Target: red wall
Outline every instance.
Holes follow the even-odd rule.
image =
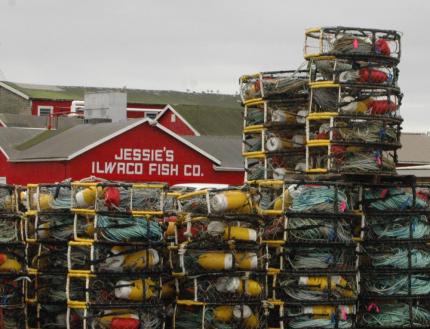
[[[190,135],[194,136],[196,135],[176,114],[176,121],[174,122],[171,121],[172,117],[175,114],[169,109],[159,118],[158,122],[165,127],[179,135]]]
[[[61,101],[37,100],[33,100],[32,103],[31,112],[32,110],[32,115],[38,115],[38,106],[42,105],[45,106],[53,106],[53,112],[54,114],[59,113],[70,112],[71,106],[71,101]]]
[[[238,185],[243,183],[243,172],[218,172],[213,169],[213,162],[176,139],[156,127],[150,126],[145,123],[111,140],[104,143],[81,155],[67,162],[4,163],[0,154],[0,168],[6,173],[8,183],[17,184],[58,182],[67,178],[80,179],[93,175],[99,177],[113,180],[130,181],[153,181],[166,182],[170,184],[199,182],[197,183],[221,183]],[[153,160],[145,159],[149,151]],[[106,174],[106,168],[110,168],[111,172]]]

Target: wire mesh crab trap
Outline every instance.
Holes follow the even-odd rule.
[[[48,304],[34,303],[27,303],[26,308],[26,324],[25,329],[48,329],[67,328],[66,314],[67,316],[67,306],[63,305]]]
[[[175,290],[173,281],[169,281],[161,276],[150,276],[141,273],[137,274],[113,273],[94,274],[84,273],[69,273],[67,277],[67,294],[68,304],[83,304],[101,307],[110,306],[116,306],[149,305],[153,304],[158,305],[162,299],[170,299],[174,296]]]
[[[234,303],[222,305],[216,305],[200,303],[194,303],[191,301],[177,301],[175,308],[173,327],[175,329],[181,329],[198,328],[205,329],[214,328],[237,329],[261,329],[266,328],[266,319],[263,306],[259,303],[255,304]]]
[[[234,188],[211,190],[202,190],[184,194],[178,197],[179,207],[179,211],[181,212],[205,215],[210,214],[222,214],[226,215],[231,214],[253,214],[253,208],[252,199],[250,193],[246,187],[232,187]]]
[[[61,275],[55,274],[40,273],[36,271],[30,270],[28,274],[28,278],[26,286],[26,303],[39,303],[49,305],[49,304],[56,305],[61,305],[66,306],[67,299],[66,294],[66,280],[67,278],[65,273]]]
[[[401,37],[400,33],[393,30],[385,30],[339,26],[337,27],[320,27],[308,29],[305,33],[304,55],[306,59],[317,58],[323,56],[334,56],[338,58],[349,58],[366,60],[375,59],[373,60],[383,61],[387,63],[396,64],[400,61],[401,51]]]
[[[183,221],[177,222],[175,235],[176,239],[176,244],[180,244],[184,242],[192,242],[194,245],[198,243],[207,248],[224,244],[226,245],[232,241],[240,243],[244,245],[247,244],[254,245],[258,242],[260,227],[260,218],[256,216],[242,215],[218,216],[199,216],[187,215]]]
[[[22,243],[23,239],[23,221],[21,217],[17,214],[12,214],[0,213],[0,243],[5,244],[12,243]]]
[[[236,271],[251,271],[255,272],[264,271],[266,267],[266,256],[264,248],[257,246],[252,247],[248,245],[243,247],[238,244],[231,246],[218,246],[216,249],[204,250],[200,244],[194,246],[186,243],[179,246],[177,250],[173,249],[170,250],[170,258],[171,266],[175,275],[192,275],[207,274],[216,272],[221,274]]]
[[[93,210],[100,212],[132,213],[135,215],[159,215],[163,214],[166,186],[165,184],[159,183],[136,184],[102,181],[104,182],[76,182],[72,183],[72,207],[74,211]]]
[[[93,214],[77,213],[74,218],[74,238],[78,241],[96,241],[116,244],[127,243],[154,244],[152,245],[163,244],[164,238],[165,224],[157,218],[149,216],[134,216],[127,214],[111,214],[103,213]]]
[[[404,301],[386,300],[388,301],[377,300],[367,301],[360,303],[358,322],[359,328],[391,328],[395,329],[400,328],[427,328],[430,324],[430,306],[428,300],[423,299],[421,300],[410,300]]]
[[[284,307],[282,316],[281,317],[283,328],[293,329],[302,328],[315,328],[320,329],[327,328],[331,329],[344,328],[357,328],[356,323],[356,316],[357,312],[355,304],[343,304],[339,305],[300,305]]]
[[[70,241],[68,245],[68,268],[69,272],[116,273],[161,273],[165,269],[164,256],[164,249],[160,246],[156,247],[152,246],[136,245],[116,245],[93,242],[88,242]]]
[[[68,212],[60,213],[44,213],[36,212],[34,213],[27,213],[25,217],[25,237],[26,241],[35,242],[42,242],[61,241],[65,242],[74,237],[74,215]]]
[[[67,249],[68,251],[67,243],[63,242],[52,242],[48,243],[32,242],[27,242],[25,250],[26,259],[28,263],[28,269],[35,270],[43,272],[56,273],[65,273],[67,270]]]
[[[25,278],[18,274],[12,273],[0,273],[0,292],[1,290],[0,299],[0,308],[13,307],[19,307],[24,305],[25,293]]]
[[[311,83],[318,82],[326,82],[352,84],[373,85],[380,85],[397,88],[397,83],[399,71],[396,66],[389,63],[374,61],[337,58],[323,57],[321,58],[310,59],[309,64],[310,73],[309,75]]]
[[[70,182],[66,182],[51,184],[28,184],[26,192],[24,192],[23,197],[25,201],[27,210],[31,212],[58,212],[71,210],[71,187]]]
[[[267,100],[252,100],[245,103],[244,112],[244,129],[259,128],[263,127],[274,130],[287,129],[298,129],[303,128],[305,118],[308,112],[309,106],[307,93],[303,96],[296,98],[275,99]]]
[[[5,306],[0,306],[0,326],[6,329],[32,329],[27,327],[26,328],[25,317],[25,310],[24,306],[15,307]]]
[[[272,295],[274,300],[282,300],[287,305],[301,305],[305,304],[312,305],[330,305],[353,304],[357,301],[358,291],[357,279],[356,274],[346,273],[326,273],[318,275],[304,275],[301,273],[281,273],[274,276],[273,293]]]
[[[251,301],[260,301],[266,298],[266,277],[264,273],[242,272],[235,272],[222,274],[218,273],[205,274],[193,276],[181,277],[177,279],[179,294],[178,299],[183,300],[190,300],[211,303],[224,303],[227,301],[232,302],[245,303]]]
[[[338,83],[324,82],[315,82],[310,85],[310,113],[320,112],[339,113],[349,115],[361,115],[380,116],[400,118],[400,108],[402,97],[399,89],[384,86],[356,85],[351,85]]]
[[[0,184],[0,214],[8,214],[15,213],[18,209],[18,201],[17,203],[18,197],[17,192],[15,186],[3,184]]]
[[[108,307],[101,309],[94,307],[84,307],[80,308],[76,307],[69,307],[67,312],[68,316],[68,320],[67,329],[95,329],[118,328],[137,329],[141,328],[154,329],[162,329],[166,328],[166,308],[162,305],[157,305],[156,307],[152,306],[124,307],[118,308]]]
[[[283,71],[263,72],[252,75],[245,75],[240,78],[240,87],[242,102],[244,103],[258,99],[283,98],[296,98],[307,95],[308,72],[305,70],[291,70],[289,71]]]

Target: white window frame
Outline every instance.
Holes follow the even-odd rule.
[[[53,108],[53,106],[39,105],[38,104],[37,111],[37,115],[40,116],[44,116],[46,115],[41,115],[40,112],[42,108],[44,110],[49,109],[50,113],[47,115],[46,116],[52,115],[53,113],[54,106]]]
[[[171,123],[176,123],[176,114],[172,112],[171,117]]]

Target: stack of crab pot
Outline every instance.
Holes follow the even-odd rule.
[[[362,240],[363,249],[360,272],[361,276],[361,293],[359,307],[359,328],[392,327],[424,328],[430,326],[430,304],[428,297],[430,290],[430,218],[430,185],[417,184],[414,177],[388,177],[378,183],[365,184],[362,189],[363,224],[362,229]]]
[[[66,294],[67,268],[67,243],[73,236],[73,215],[70,211],[71,190],[70,181],[54,184],[28,184],[26,190],[19,193],[25,209],[25,221],[24,230],[26,246],[27,273],[28,277],[26,289],[27,328],[66,328],[67,301]]]
[[[245,75],[240,78],[240,87],[242,102],[244,106],[243,142],[242,153],[245,160],[245,181],[250,181],[266,179],[283,179],[286,175],[296,172],[303,172],[305,164],[305,118],[308,112],[308,71],[291,71],[263,72],[252,75]]]
[[[398,86],[398,72],[397,65],[400,59],[400,35],[395,31],[340,27],[311,29],[306,31],[304,51],[305,57],[308,62],[310,82],[310,100],[309,113],[306,119],[306,172],[310,174],[380,174],[391,175],[395,173],[397,158],[396,150],[400,147],[400,125],[402,121],[399,112],[402,95]]]
[[[134,184],[90,179],[72,183],[72,211],[74,215],[74,230],[73,239],[68,246],[68,274],[67,278],[68,328],[109,328],[113,329],[126,328],[142,328],[161,329],[166,327],[166,306],[174,297],[174,282],[166,268],[165,255],[166,250],[165,227],[163,223],[164,207],[166,195],[166,185],[157,183]]]
[[[1,292],[0,311],[0,327],[25,329],[25,301],[24,296],[25,282],[24,277],[26,268],[25,255],[25,246],[23,241],[22,222],[18,209],[17,198],[17,192],[14,186],[1,184],[0,187],[0,281]]]
[[[175,329],[202,328],[246,329],[259,329],[266,328],[264,301],[266,297],[266,261],[265,252],[260,243],[261,218],[253,211],[252,192],[247,186],[220,190],[202,190],[184,194],[178,197],[179,210],[176,228],[176,245],[171,247],[171,264],[176,281],[178,293],[173,320]]]

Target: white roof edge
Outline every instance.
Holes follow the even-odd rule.
[[[216,171],[237,171],[237,172],[241,171],[245,171],[245,169],[244,168],[232,167],[215,166],[212,168]]]
[[[181,119],[190,130],[192,130],[196,137],[201,135],[185,118],[181,115],[169,104],[167,104],[163,110],[159,113],[155,119],[157,122],[158,120],[158,119],[162,117],[167,110],[171,110],[175,115]]]
[[[8,155],[0,145],[0,152],[7,158],[5,159],[9,161],[9,159],[10,159]]]
[[[430,165],[428,164],[424,165],[420,165],[410,166],[401,167],[397,167],[396,170],[412,170],[410,169],[417,170],[428,170],[430,169]]]
[[[214,162],[220,166],[222,162],[218,159],[208,153],[190,142],[180,136],[162,125],[160,123],[156,122],[156,126],[160,129],[168,134],[196,151]]]
[[[12,87],[6,83],[2,81],[0,81],[0,86],[19,96],[27,100],[31,99],[30,98],[29,96],[20,91],[15,88]]]

